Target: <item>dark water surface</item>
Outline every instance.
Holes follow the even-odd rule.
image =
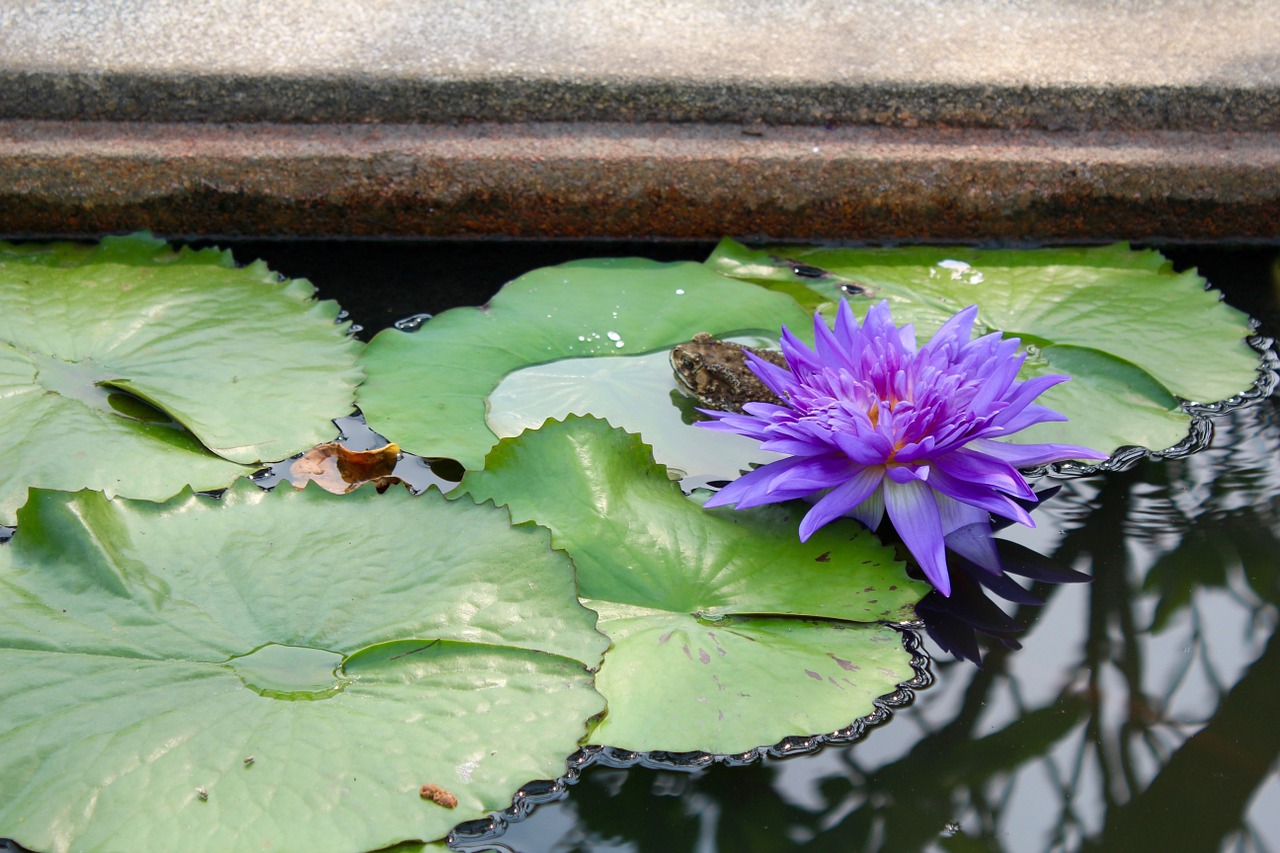
[[[1095,579],[1091,584],[1034,587],[1047,605],[1006,607],[1025,631],[1020,651],[994,643],[982,669],[942,654],[926,640],[936,682],[859,743],[743,767],[711,766],[695,769],[589,766],[560,800],[543,804],[494,840],[459,840],[459,849],[541,852],[714,853],[793,851],[1280,850],[1280,722],[1280,637],[1280,405],[1275,397],[1220,417],[1211,449],[1187,459],[1143,462],[1128,472],[1065,482],[1060,494],[1035,513],[1038,529],[1009,528],[1002,534]],[[706,258],[711,244],[475,243],[226,241],[242,263],[260,257],[286,276],[311,278],[324,298],[336,298],[369,336],[402,316],[482,302],[505,281],[535,267],[588,256],[638,255],[663,260]],[[1277,335],[1280,251],[1273,247],[1174,247],[1161,247],[1181,267],[1197,266],[1238,307],[1263,320],[1263,334]]]

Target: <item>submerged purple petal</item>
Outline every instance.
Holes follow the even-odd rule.
[[[985,520],[961,527],[945,535],[944,539],[947,548],[993,574],[1000,574],[1002,569],[992,530],[989,522]]]

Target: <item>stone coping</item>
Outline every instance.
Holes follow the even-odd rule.
[[[725,235],[787,239],[1006,241],[1151,239],[1275,240],[1280,234],[1280,137],[1270,133],[1114,132],[1072,133],[963,129],[772,127],[680,124],[256,125],[0,122],[0,233],[71,234],[142,228],[177,234],[479,237],[484,236],[714,239]]]
[[[28,0],[0,5],[0,233],[83,236],[144,227],[171,234],[453,237],[481,236],[715,239],[720,236],[855,240],[1280,240],[1280,26],[1274,0],[1154,0],[1127,4],[1043,0],[468,0],[313,0],[303,3],[214,0],[196,6],[171,0]]]

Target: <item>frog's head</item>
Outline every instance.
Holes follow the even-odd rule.
[[[711,384],[711,376],[706,369],[706,361],[699,342],[695,341],[675,346],[670,352],[670,363],[679,383],[696,396],[701,396]]]

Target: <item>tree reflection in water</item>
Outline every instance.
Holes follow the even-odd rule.
[[[1280,590],[1280,410],[1275,397],[1219,418],[1214,448],[1186,459],[1144,462],[1128,472],[1066,482],[1061,493],[1036,512],[1037,531],[1008,529],[1001,534],[1094,577],[1092,584],[1064,586],[1038,582],[1030,587],[1046,606],[1011,605],[1010,620],[1026,628],[1021,651],[991,642],[983,668],[937,655],[936,684],[863,741],[796,758],[692,771],[590,767],[563,801],[542,806],[493,845],[459,845],[469,850],[564,851],[709,851],[1130,850],[1265,850],[1280,847],[1280,786],[1276,773],[1280,734],[1271,713],[1280,702],[1280,640],[1276,639]]]

